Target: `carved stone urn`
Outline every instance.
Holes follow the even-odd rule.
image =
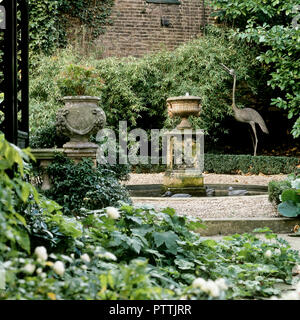
[[[182,118],[182,119],[181,123],[177,126],[177,129],[191,129],[192,127],[188,119],[189,115],[199,116],[201,111],[201,106],[200,104],[201,98],[196,96],[191,96],[187,93],[185,96],[171,97],[167,99],[168,114],[171,118],[175,116],[178,116]]]
[[[67,96],[63,98],[65,106],[58,110],[56,118],[56,127],[58,134],[62,134],[70,138],[70,141],[63,145],[64,152],[68,157],[72,158],[76,161],[80,160],[84,157],[92,157],[95,161],[98,145],[93,143],[89,142],[90,136],[96,133],[106,125],[106,116],[103,110],[98,106],[99,98],[91,96]]]

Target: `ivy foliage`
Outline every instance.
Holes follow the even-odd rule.
[[[51,54],[56,47],[64,47],[68,41],[68,29],[75,23],[85,28],[91,37],[91,39],[95,39],[98,35],[104,32],[105,25],[109,22],[109,18],[114,1],[110,0],[95,1],[89,0],[29,0],[29,12],[30,22],[29,26],[30,30],[30,45],[32,53],[43,52],[47,54]]]
[[[280,1],[278,0],[264,0],[266,1],[254,0],[247,1],[239,0],[211,0],[216,10],[215,14],[222,21],[233,27],[233,36],[238,39],[245,40],[249,43],[259,48],[260,52],[257,58],[262,64],[262,68],[267,70],[270,76],[267,85],[278,90],[278,95],[272,98],[271,104],[286,110],[289,119],[294,119],[295,121],[291,132],[295,138],[300,136],[300,84],[299,80],[300,76],[300,61],[299,59],[300,47],[299,39],[300,35],[300,10],[299,1],[293,0]]]

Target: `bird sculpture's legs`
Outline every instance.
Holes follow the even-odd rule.
[[[257,146],[258,141],[256,133],[255,122],[250,122],[250,124],[252,128],[255,138],[254,152],[254,156],[256,156],[256,152]]]
[[[249,132],[251,139],[253,147],[254,150],[255,148],[255,141],[253,131],[250,127],[249,130]]]

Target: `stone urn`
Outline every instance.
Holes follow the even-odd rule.
[[[201,111],[201,107],[200,102],[201,102],[201,98],[196,96],[191,96],[187,93],[185,96],[171,97],[167,99],[168,114],[171,118],[175,116],[178,116],[182,118],[182,120],[180,124],[175,128],[179,129],[191,129],[192,127],[188,119],[189,115],[199,116]]]
[[[90,136],[96,133],[106,125],[106,116],[103,110],[98,105],[100,98],[91,96],[67,96],[63,98],[65,106],[58,110],[56,118],[56,127],[58,134],[62,134],[70,138],[70,141],[63,146],[64,152],[69,157],[74,159],[75,161],[80,160],[84,157],[91,157],[96,160],[96,153],[99,145],[89,142]]]

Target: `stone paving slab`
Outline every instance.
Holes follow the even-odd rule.
[[[233,218],[225,218],[223,219],[202,219],[203,223],[208,227],[205,229],[200,229],[199,233],[204,236],[223,235],[227,235],[237,233],[241,234],[242,233],[252,232],[254,229],[267,227],[271,229],[274,233],[283,233],[285,234],[292,233],[296,224],[300,225],[300,218],[290,219],[292,218],[241,218],[237,219]]]

